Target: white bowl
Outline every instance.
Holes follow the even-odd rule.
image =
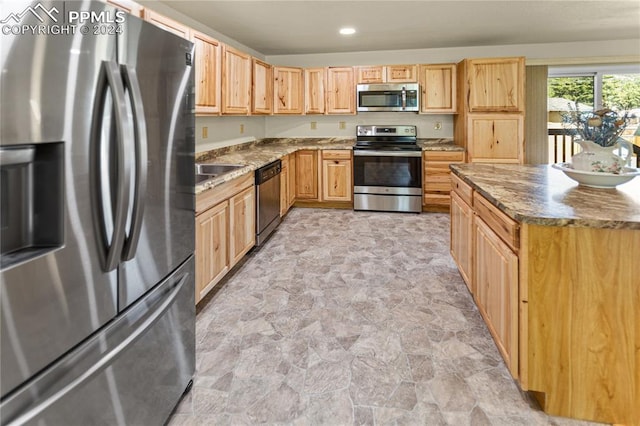
[[[572,168],[571,163],[557,163],[552,165],[553,168],[560,170],[566,174],[570,178],[576,181],[581,185],[597,188],[613,188],[619,185],[627,182],[640,175],[640,170],[635,168],[625,167],[622,173],[618,174],[577,170]]]

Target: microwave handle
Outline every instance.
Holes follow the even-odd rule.
[[[402,89],[402,109],[405,110],[406,108],[406,104],[407,98],[406,89],[404,86]]]

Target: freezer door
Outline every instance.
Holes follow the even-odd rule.
[[[91,186],[89,157],[91,141],[92,114],[100,71],[105,60],[116,61],[116,38],[106,35],[31,35],[27,33],[15,36],[3,34],[0,38],[0,66],[2,73],[0,92],[0,147],[4,151],[34,151],[32,159],[17,165],[2,161],[2,210],[21,209],[25,214],[22,221],[2,214],[2,227],[21,226],[26,232],[12,238],[11,245],[3,247],[0,276],[0,385],[2,397],[85,339],[115,316],[117,308],[117,272],[104,272],[101,253],[105,248],[92,213],[92,194],[101,190]],[[2,13],[19,15],[31,5],[37,13],[24,13],[20,25],[47,25],[53,22],[44,15],[44,8],[59,19],[66,2],[10,2],[3,2]],[[24,189],[17,205],[5,202],[9,183],[4,176],[21,184]],[[103,128],[105,140],[114,131],[107,116]],[[108,7],[96,2],[91,4],[96,13]],[[103,106],[105,116],[112,115],[111,107]]]
[[[134,17],[128,16],[127,29],[120,39],[119,50],[119,61],[123,70],[133,76],[129,90],[135,90],[138,86],[141,103],[136,121],[138,135],[141,131],[147,136],[137,146],[137,160],[132,178],[137,188],[132,196],[129,226],[125,246],[125,260],[120,267],[119,306],[120,312],[139,298],[192,253],[195,245],[194,144],[194,92],[192,59],[194,45],[190,42]]]
[[[0,423],[7,426],[24,424],[42,426],[73,425],[160,425],[164,423],[192,379],[195,367],[194,259],[190,257],[177,270],[105,328],[37,376],[28,387],[21,388],[0,403]]]

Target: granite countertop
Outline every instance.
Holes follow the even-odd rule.
[[[512,218],[522,223],[555,226],[640,229],[640,178],[636,178],[613,189],[603,189],[580,186],[561,172],[548,165],[537,165],[457,164],[451,166],[451,170],[502,211]]]
[[[196,194],[220,185],[235,178],[254,171],[259,168],[284,156],[300,150],[352,149],[356,138],[270,138],[196,154],[196,162],[201,163],[242,164],[246,166],[194,186]],[[440,138],[442,139],[419,139],[418,143],[422,150],[465,151],[462,147],[455,145],[452,139]]]

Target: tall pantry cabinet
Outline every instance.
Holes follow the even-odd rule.
[[[524,122],[525,104],[524,100],[525,82],[525,57],[514,57],[512,58],[496,58],[466,59],[460,62],[457,68],[458,86],[458,114],[454,118],[454,139],[467,149],[468,162],[524,163]]]

